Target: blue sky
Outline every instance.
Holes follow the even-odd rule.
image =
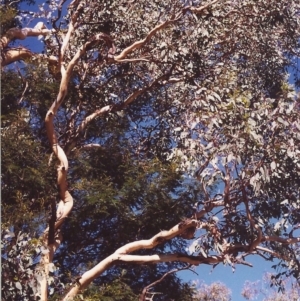
[[[270,267],[276,263],[274,262],[266,261],[257,255],[253,255],[248,257],[247,262],[250,262],[253,266],[252,268],[247,266],[241,265],[237,265],[234,273],[229,265],[225,266],[221,264],[214,268],[213,270],[211,266],[203,264],[196,267],[195,272],[199,275],[197,275],[191,271],[181,271],[176,274],[185,281],[199,280],[202,281],[206,284],[210,284],[217,281],[224,283],[231,290],[232,294],[232,301],[245,301],[246,299],[241,296],[241,292],[245,282],[248,281],[254,282],[258,280],[262,280],[263,275],[267,272],[274,272],[274,270]]]

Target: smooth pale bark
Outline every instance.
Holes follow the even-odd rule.
[[[154,236],[150,239],[137,241],[129,243],[115,251],[115,253],[107,257],[94,267],[82,275],[61,301],[71,301],[95,279],[112,266],[121,263],[146,264],[154,264],[164,262],[184,262],[191,265],[208,264],[216,264],[224,262],[231,254],[244,251],[236,260],[236,263],[252,266],[251,264],[243,260],[246,256],[260,252],[265,253],[269,253],[278,258],[285,259],[281,255],[266,248],[257,246],[252,250],[252,244],[246,245],[231,245],[224,241],[222,254],[214,256],[190,256],[183,254],[166,254],[144,255],[131,255],[128,253],[143,249],[151,249],[164,242],[178,236],[185,238],[185,234],[191,230],[194,232],[196,228],[206,228],[210,226],[206,223],[203,223],[196,220],[187,220],[179,224],[167,231],[163,231]],[[286,239],[274,236],[270,237],[266,236],[261,238],[260,242],[269,240],[278,242],[284,244],[290,244],[299,242],[300,238]]]
[[[78,15],[78,8],[75,12],[71,22],[70,22],[67,34],[63,40],[58,62],[62,77],[58,94],[57,99],[54,101],[46,115],[45,120],[46,131],[50,145],[54,154],[58,159],[60,163],[57,169],[57,182],[59,190],[60,201],[57,209],[55,226],[53,227],[57,230],[71,211],[73,206],[73,199],[67,188],[67,180],[68,162],[67,157],[63,149],[59,146],[53,123],[54,117],[67,94],[67,88],[74,65],[68,66],[66,71],[63,65],[63,58],[70,39],[71,35],[74,30],[74,23],[76,22]],[[49,232],[49,227],[44,231],[45,243],[48,247],[49,252],[42,257],[41,263],[44,264],[44,270],[43,277],[41,281],[41,301],[47,301],[48,297],[48,287],[47,280],[49,272],[49,264],[52,262],[55,251],[59,246],[61,241],[61,237],[58,238],[54,244],[49,244],[48,236]]]
[[[52,30],[48,30],[45,26],[43,22],[39,22],[34,28],[12,28],[7,31],[0,40],[1,44],[1,50],[2,54],[1,61],[1,66],[7,65],[19,60],[23,60],[30,59],[34,54],[29,50],[24,47],[12,48],[5,49],[11,41],[16,39],[23,40],[29,37],[45,36],[50,34]]]
[[[101,40],[105,40],[111,47],[112,43],[111,38],[105,34],[98,34],[90,41],[81,46],[74,56],[65,68],[63,63],[65,52],[66,51],[73,32],[75,28],[75,25],[81,9],[84,5],[83,1],[78,6],[71,18],[67,33],[64,38],[61,46],[61,50],[59,55],[58,62],[62,77],[57,98],[52,104],[46,115],[45,120],[46,131],[53,153],[58,159],[60,163],[57,169],[57,182],[59,190],[60,201],[57,209],[55,227],[54,225],[55,230],[59,229],[71,211],[73,206],[73,199],[67,188],[67,182],[68,160],[65,151],[60,146],[55,132],[53,120],[59,108],[67,95],[68,87],[73,70],[78,61],[86,52],[92,46],[97,44]],[[43,301],[47,301],[47,279],[49,270],[48,267],[50,262],[51,264],[55,251],[60,244],[60,240],[56,242],[56,245],[48,244],[49,253],[43,256],[42,261],[45,267],[43,279],[41,283],[42,290],[41,299]],[[45,240],[46,239],[50,228],[47,228],[44,233]]]
[[[165,262],[183,262],[188,263],[194,265],[198,265],[202,263],[215,264],[222,261],[223,257],[218,256],[214,256],[205,258],[200,256],[187,256],[180,254],[164,254],[160,255],[158,254],[154,255],[142,256],[135,255],[117,254],[112,254],[97,265],[94,268],[83,274],[76,284],[71,289],[67,294],[61,301],[69,301],[73,300],[75,296],[88,286],[94,279],[100,275],[105,271],[112,266],[121,262],[123,263],[144,264],[155,264]]]
[[[12,63],[16,61],[23,60],[27,60],[31,58],[32,58],[33,54],[31,51],[25,48],[21,47],[17,48],[13,48],[3,52],[4,56],[3,54],[4,59],[2,59],[1,63],[2,67],[3,67]]]
[[[81,277],[62,300],[64,301],[73,299],[79,292],[85,288],[97,277],[113,265],[121,262],[125,262],[139,264],[166,262],[177,261],[185,262],[196,265],[203,262],[210,263],[216,263],[223,259],[222,257],[214,256],[208,258],[187,256],[188,255],[174,254],[150,255],[146,256],[140,255],[131,255],[128,253],[143,249],[151,249],[160,244],[175,237],[180,235],[184,236],[188,230],[195,232],[196,228],[201,224],[196,220],[186,220],[171,228],[170,230],[162,231],[150,239],[131,242],[116,250],[115,253],[107,257],[94,267],[82,275]]]
[[[52,56],[48,57],[44,55],[34,53],[27,49],[23,47],[20,47],[16,48],[12,48],[5,51],[4,55],[4,59],[1,63],[2,67],[3,67],[17,61],[25,61],[34,58],[39,58],[43,60],[47,61],[51,64],[57,64],[58,61],[56,57]]]
[[[278,242],[282,244],[295,244],[300,242],[300,237],[296,237],[284,238],[274,235],[270,236],[264,236],[261,241],[265,241]]]
[[[52,31],[47,29],[43,22],[39,22],[34,28],[12,28],[7,31],[1,39],[1,45],[2,49],[8,46],[8,45],[12,40],[16,39],[20,39],[22,40],[28,37],[32,37],[41,36],[39,35],[45,36],[51,33],[51,32]]]

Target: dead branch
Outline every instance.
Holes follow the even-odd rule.
[[[189,265],[187,266],[182,268],[174,269],[164,274],[161,278],[157,280],[145,287],[144,288],[139,298],[139,301],[145,301],[149,299],[146,299],[146,294],[152,294],[148,292],[149,288],[150,288],[161,282],[169,275],[177,272],[183,270],[189,269],[191,265]],[[152,300],[151,298],[150,300]]]
[[[19,105],[22,102],[26,92],[29,86],[28,81],[26,81],[23,77],[21,71],[20,73],[20,69],[18,69],[18,73],[22,80],[24,86],[25,86],[21,96],[18,102]]]

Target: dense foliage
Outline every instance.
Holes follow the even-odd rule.
[[[172,273],[164,277],[170,270],[201,264],[243,264],[250,265],[246,256],[256,254],[268,260],[279,258],[280,276],[291,275],[299,280],[300,160],[300,99],[296,92],[299,88],[300,4],[296,1],[284,0],[176,1],[89,1],[79,0],[58,2],[53,0],[44,3],[5,1],[1,7],[2,24],[1,51],[2,163],[2,224],[3,289],[5,300],[31,300],[39,295],[42,301],[81,297],[87,300],[182,300],[191,300],[194,288],[183,283]],[[146,294],[141,291],[158,279],[164,279]]]

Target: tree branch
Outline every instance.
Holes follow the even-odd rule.
[[[223,261],[223,257],[219,256],[213,256],[205,258],[201,256],[191,256],[179,254],[155,255],[150,255],[146,256],[142,255],[128,255],[129,253],[143,249],[151,249],[160,244],[164,243],[164,242],[180,235],[183,235],[187,230],[196,228],[198,221],[190,219],[191,220],[186,220],[178,224],[169,230],[162,231],[150,239],[146,240],[137,241],[127,244],[115,251],[115,253],[109,256],[90,270],[84,273],[78,282],[78,284],[72,288],[62,300],[65,301],[71,301],[78,293],[89,285],[94,279],[100,275],[111,266],[121,262],[129,262],[138,264],[151,263],[166,262],[175,261],[184,262],[195,265],[203,263],[212,264]]]
[[[27,37],[31,37],[40,36],[40,35],[45,36],[51,33],[51,32],[52,31],[47,29],[43,22],[38,22],[36,26],[33,28],[21,28],[23,29],[17,28],[12,28],[7,31],[1,39],[1,49],[3,49],[8,46],[8,45],[12,40],[17,39],[23,40],[27,38]]]
[[[275,235],[271,235],[273,236],[266,236],[262,237],[262,241],[267,241],[278,242],[282,244],[292,244],[299,243],[300,241],[300,237],[283,238]]]
[[[141,89],[135,91],[131,94],[120,104],[113,106],[115,105],[109,105],[97,110],[93,113],[86,117],[81,123],[76,130],[77,136],[81,134],[86,128],[89,123],[93,120],[99,116],[103,115],[110,112],[114,112],[122,110],[125,108],[135,100],[139,96],[149,90],[161,80],[165,79],[168,75],[169,74],[164,74],[153,81],[152,83],[145,87]]]
[[[124,49],[119,55],[113,57],[116,62],[119,62],[126,58],[128,54],[129,54],[135,50],[140,48],[146,44],[151,38],[154,35],[160,30],[166,27],[170,24],[173,23],[179,19],[170,19],[172,20],[168,20],[158,25],[149,32],[145,38],[135,42],[131,45]]]
[[[275,257],[282,259],[286,261],[289,259],[285,257],[286,256],[281,255],[278,253],[267,248],[261,247],[262,246],[257,246],[256,249],[262,251],[262,252],[266,252],[274,256]]]
[[[196,7],[190,6],[184,8],[184,11],[190,10],[192,12],[197,14],[202,12],[202,11],[206,9],[212,5],[218,2],[220,0],[215,0],[207,4],[200,7]]]
[[[262,240],[262,231],[258,225],[255,222],[251,214],[249,207],[249,203],[247,195],[245,189],[244,185],[242,188],[242,193],[246,210],[247,217],[250,223],[251,227],[257,230],[258,234],[255,240],[254,238],[249,248],[249,249],[250,254],[253,250],[255,250]]]
[[[115,62],[120,62],[126,58],[128,54],[132,53],[133,51],[142,47],[159,31],[165,28],[169,25],[179,20],[188,9],[194,13],[198,14],[205,10],[205,9],[219,1],[220,0],[214,0],[212,2],[200,7],[194,7],[190,6],[183,8],[181,12],[176,16],[173,16],[171,19],[164,22],[160,24],[155,27],[149,32],[145,38],[135,42],[126,48],[118,55],[114,57]]]
[[[177,272],[183,270],[190,269],[188,268],[192,265],[189,265],[186,267],[175,269],[174,269],[166,273],[159,279],[150,284],[143,289],[142,293],[139,298],[139,301],[146,301],[146,295],[148,292],[149,288],[153,287],[154,286],[162,281],[169,275]],[[151,298],[150,300],[152,300]]]

